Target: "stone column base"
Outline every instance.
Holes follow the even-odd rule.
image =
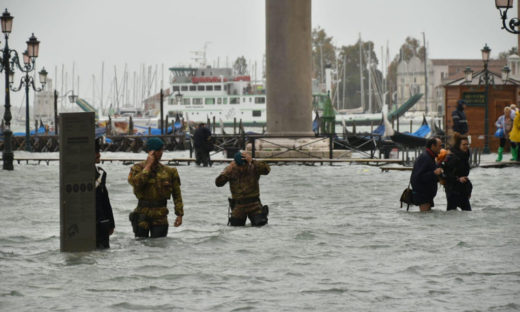
[[[329,138],[322,138],[311,137],[307,138],[259,138],[255,140],[255,158],[324,158],[328,159],[330,156],[330,151]],[[333,150],[333,159],[344,158],[350,158],[352,154],[350,150]],[[245,150],[250,153],[252,152],[252,144],[248,143]]]

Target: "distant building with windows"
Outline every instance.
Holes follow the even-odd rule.
[[[468,67],[477,73],[483,70],[483,63],[481,59],[428,59],[427,63],[428,73],[427,79],[428,83],[428,94],[425,94],[425,69],[424,62],[415,55],[408,61],[402,61],[398,64],[397,71],[397,103],[402,104],[411,96],[418,93],[424,94],[421,100],[409,111],[432,113],[438,115],[444,115],[445,94],[444,87],[448,82],[464,77],[464,70]],[[520,79],[520,58],[516,55],[510,55],[507,60],[490,60],[488,64],[488,69],[493,72],[500,75],[504,66],[508,65],[511,70],[510,77],[516,79]],[[426,100],[427,98],[428,107],[426,107]]]

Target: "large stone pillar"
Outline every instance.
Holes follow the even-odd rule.
[[[311,0],[266,0],[266,79],[267,101],[267,134],[278,136],[295,136],[310,137],[314,136],[312,129],[312,61],[311,26]]]

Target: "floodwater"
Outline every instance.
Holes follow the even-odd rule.
[[[269,224],[262,228],[232,228],[226,226],[228,187],[216,188],[213,181],[224,167],[200,168],[193,166],[179,166],[185,209],[184,225],[171,229],[167,238],[148,240],[135,240],[127,216],[137,203],[126,180],[130,167],[119,163],[101,165],[108,173],[107,183],[116,221],[116,230],[111,238],[111,250],[77,253],[60,253],[59,248],[58,163],[47,165],[16,165],[13,172],[0,171],[0,310],[7,311],[260,311],[520,311],[520,168],[498,169],[473,169],[470,176],[474,185],[473,212],[446,212],[445,196],[441,188],[432,213],[419,213],[416,206],[408,212],[399,207],[398,198],[408,183],[409,172],[381,173],[378,168],[361,165],[273,166],[270,175],[261,178],[262,201],[270,206]],[[145,154],[104,153],[103,157],[144,157]],[[180,155],[165,152],[165,158]]]

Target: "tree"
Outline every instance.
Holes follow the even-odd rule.
[[[341,103],[345,103],[344,108],[356,108],[362,106],[361,99],[360,65],[362,66],[363,74],[364,91],[366,96],[368,92],[368,76],[369,78],[367,63],[369,52],[371,57],[373,71],[372,72],[375,76],[373,81],[381,81],[382,77],[382,74],[379,70],[375,69],[378,63],[378,58],[374,51],[374,43],[370,41],[365,42],[359,41],[355,45],[343,46],[340,48],[339,59],[339,65],[340,71],[339,75],[342,79],[338,86],[338,89],[340,101],[337,106],[343,107]],[[360,44],[362,49],[362,62],[360,62]],[[366,103],[368,103],[368,98],[366,97]],[[347,66],[344,71],[343,66]],[[376,86],[372,89],[376,91]],[[345,77],[343,77],[343,73],[345,73]],[[345,90],[342,89],[344,85]],[[374,104],[376,101],[374,97]],[[345,64],[342,63],[346,60]]]
[[[234,71],[236,75],[245,75],[247,72],[247,62],[244,56],[241,56],[236,59],[233,66]]]
[[[320,82],[324,82],[324,74],[326,66],[334,65],[336,61],[335,48],[332,42],[333,37],[328,37],[326,33],[323,29],[318,26],[317,28],[313,29],[312,34],[312,48],[313,70],[313,78],[317,79]]]
[[[515,46],[512,47],[512,48],[507,51],[500,52],[498,58],[500,60],[507,60],[507,57],[511,55],[516,54],[518,55],[518,48]]]

